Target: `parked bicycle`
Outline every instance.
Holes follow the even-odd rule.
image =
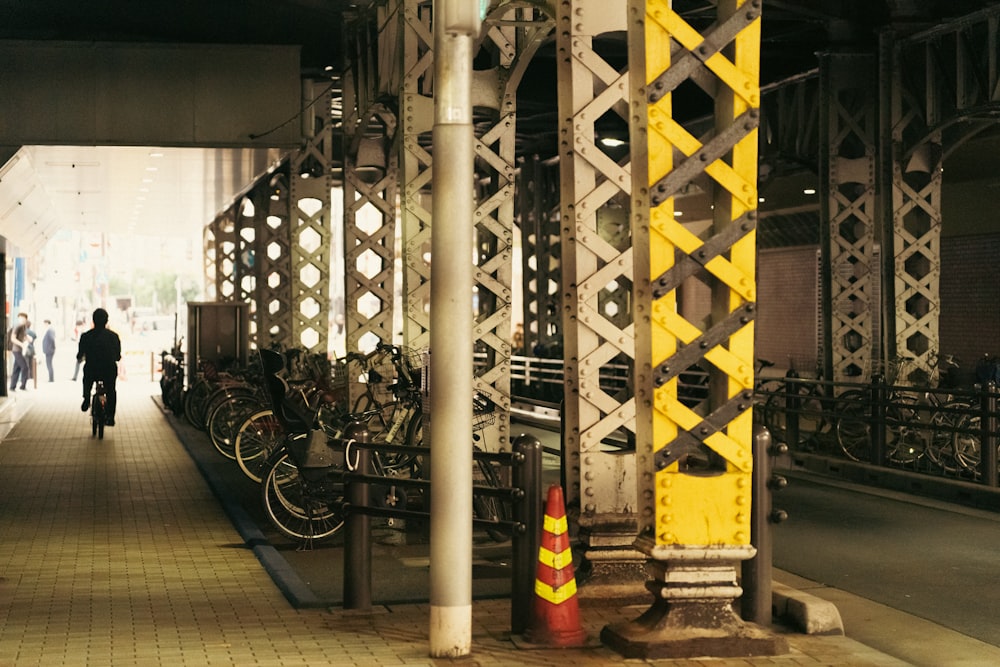
[[[763,371],[775,364],[763,359],[758,359],[756,372],[758,381],[755,391],[763,401],[761,420],[775,441],[785,443],[798,450],[815,448],[823,437],[832,429],[833,423],[827,419],[826,405],[829,401],[821,380],[821,373],[817,370],[817,379],[801,379],[793,362],[783,378],[773,377],[763,378]],[[798,432],[795,442],[789,442],[789,415],[794,415]]]
[[[887,462],[898,465],[912,465],[924,458],[943,471],[954,472],[962,465],[960,451],[969,447],[967,422],[976,409],[969,397],[957,394],[953,388],[919,388],[910,385],[914,377],[930,380],[928,374],[915,371],[915,361],[909,357],[902,357],[888,365],[883,403],[884,411],[880,418],[885,424],[885,449]],[[837,441],[844,455],[854,461],[871,461],[872,425],[881,423],[872,415],[873,398],[871,389],[851,389],[838,396],[836,424]],[[952,356],[945,356],[944,361],[947,368],[958,368],[958,361]]]
[[[267,516],[283,535],[307,543],[333,536],[342,525],[344,454],[328,446],[342,431],[345,422],[335,425],[321,423],[319,417],[325,410],[310,410],[300,402],[288,402],[289,386],[277,373],[281,363],[267,351],[261,351],[265,380],[272,402],[272,416],[282,433],[280,444],[273,449],[261,470],[262,500]],[[397,367],[393,372],[392,392],[397,401],[392,404],[392,413],[387,413],[377,385],[384,382],[386,369],[368,374],[369,383],[377,387],[366,393],[370,401],[356,401],[355,406],[371,405],[367,411],[347,414],[346,419],[367,424],[373,443],[371,462],[374,476],[383,479],[385,483],[373,485],[373,503],[379,506],[405,508],[423,502],[422,485],[404,484],[403,478],[419,478],[423,472],[422,412],[419,408],[419,369],[406,360],[408,351],[380,345],[371,360],[377,363],[378,354],[386,353]],[[501,481],[490,455],[483,453],[476,456],[477,471],[474,475],[474,520],[494,539],[508,539],[503,529],[489,527],[512,515],[503,500],[489,493],[488,488],[500,488]],[[495,404],[480,399],[474,406],[479,430],[495,418]],[[405,430],[405,440],[397,436]]]

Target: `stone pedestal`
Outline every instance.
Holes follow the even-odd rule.
[[[579,597],[586,599],[614,599],[620,601],[640,601],[647,598],[645,583],[647,577],[645,571],[646,554],[636,549],[637,521],[629,515],[616,514],[597,517],[581,517],[578,538],[583,547],[583,575],[578,593]]]
[[[655,597],[651,608],[633,621],[603,628],[601,638],[603,643],[627,658],[652,659],[778,655],[788,652],[787,642],[762,627],[744,622],[734,611],[734,601],[743,593],[737,582],[737,562],[753,556],[753,547],[686,548],[656,546],[647,551],[653,559],[647,563],[647,572],[652,578],[645,586]]]

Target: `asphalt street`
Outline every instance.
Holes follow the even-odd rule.
[[[790,519],[774,528],[774,567],[834,587],[925,619],[999,647],[1000,643],[1000,515],[840,482],[794,474],[787,488],[774,495],[774,505],[787,510]]]

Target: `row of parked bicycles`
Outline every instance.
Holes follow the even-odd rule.
[[[363,423],[371,437],[371,474],[383,481],[372,485],[373,505],[405,508],[422,502],[422,486],[392,482],[398,479],[424,479],[424,469],[422,389],[423,354],[400,346],[379,343],[369,354],[351,354],[331,362],[327,357],[298,350],[261,350],[254,361],[241,369],[204,363],[187,389],[181,389],[184,363],[178,350],[164,356],[164,372],[161,387],[165,406],[207,434],[216,451],[239,467],[246,477],[261,485],[261,500],[268,519],[286,537],[307,542],[332,537],[343,527],[344,474],[348,452],[336,446],[349,424]],[[495,494],[474,494],[475,517],[488,523],[506,521],[511,509]],[[482,446],[482,430],[495,420],[494,404],[479,394],[473,397],[475,421],[471,438],[474,449]],[[473,476],[479,486],[500,487],[502,474],[495,462],[477,457]],[[508,539],[503,530],[487,531],[496,540]]]
[[[977,368],[977,383],[972,386],[920,386],[909,383],[911,360],[904,359],[890,366],[886,375],[865,384],[834,383],[796,377],[794,373],[784,377],[765,377],[772,362],[758,359],[758,381],[755,418],[767,426],[773,437],[800,451],[818,450],[833,451],[851,460],[905,467],[968,479],[978,479],[982,473],[984,419],[996,418],[995,361],[987,357]],[[943,362],[946,368],[958,369],[958,362],[949,356]]]

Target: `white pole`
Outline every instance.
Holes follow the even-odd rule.
[[[468,5],[470,0],[437,0],[434,7],[435,71],[433,149],[430,339],[430,411],[429,438],[431,450],[430,611],[430,656],[435,657],[462,657],[471,652],[472,546],[472,427],[473,355],[472,330],[474,179],[473,167],[474,147],[471,100],[472,54],[473,36],[462,30],[447,29],[446,15],[461,3]]]

